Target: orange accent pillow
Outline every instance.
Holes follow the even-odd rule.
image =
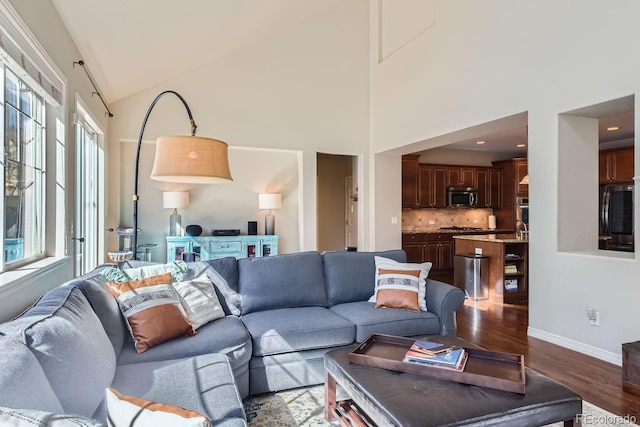
[[[185,335],[194,335],[195,332],[189,322],[183,309],[178,295],[172,284],[171,272],[160,275],[121,283],[107,282],[110,291],[117,299],[121,311],[127,322],[128,327],[133,338],[137,352],[141,353],[156,345],[177,337]]]
[[[420,311],[418,296],[418,282],[421,274],[421,270],[398,270],[378,269],[378,276],[384,280],[384,285],[379,285],[376,295],[376,309],[381,307],[406,309],[418,312]],[[415,288],[411,285],[415,283]]]

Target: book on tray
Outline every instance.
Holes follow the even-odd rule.
[[[403,361],[427,366],[460,371],[463,371],[467,360],[467,354],[464,349],[459,347],[442,345],[443,344],[427,341],[415,341],[405,355]]]

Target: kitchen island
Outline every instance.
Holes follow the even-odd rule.
[[[482,250],[482,255],[489,257],[489,266],[488,277],[490,301],[508,304],[526,304],[528,300],[528,240],[519,238],[515,233],[505,234],[461,235],[454,236],[455,245],[454,250],[456,255],[471,255],[476,254],[476,249]]]

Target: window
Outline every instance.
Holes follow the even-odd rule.
[[[5,155],[4,180],[4,200],[2,212],[4,227],[4,260],[5,266],[20,260],[42,256],[44,252],[44,189],[45,175],[44,171],[45,149],[45,104],[43,98],[36,94],[32,88],[4,65],[0,70],[0,74],[4,77],[4,151]]]
[[[66,253],[65,201],[66,195],[64,106],[67,80],[9,2],[0,0],[0,138],[2,142],[0,156],[0,184],[4,189],[4,196],[0,202],[0,250],[3,254],[0,258],[0,272],[19,269],[23,266],[50,256],[64,257]],[[10,277],[23,277],[19,274]]]

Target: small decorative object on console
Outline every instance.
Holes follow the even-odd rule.
[[[188,225],[185,230],[185,231],[188,236],[199,236],[201,235],[203,230],[201,226],[197,225]]]

